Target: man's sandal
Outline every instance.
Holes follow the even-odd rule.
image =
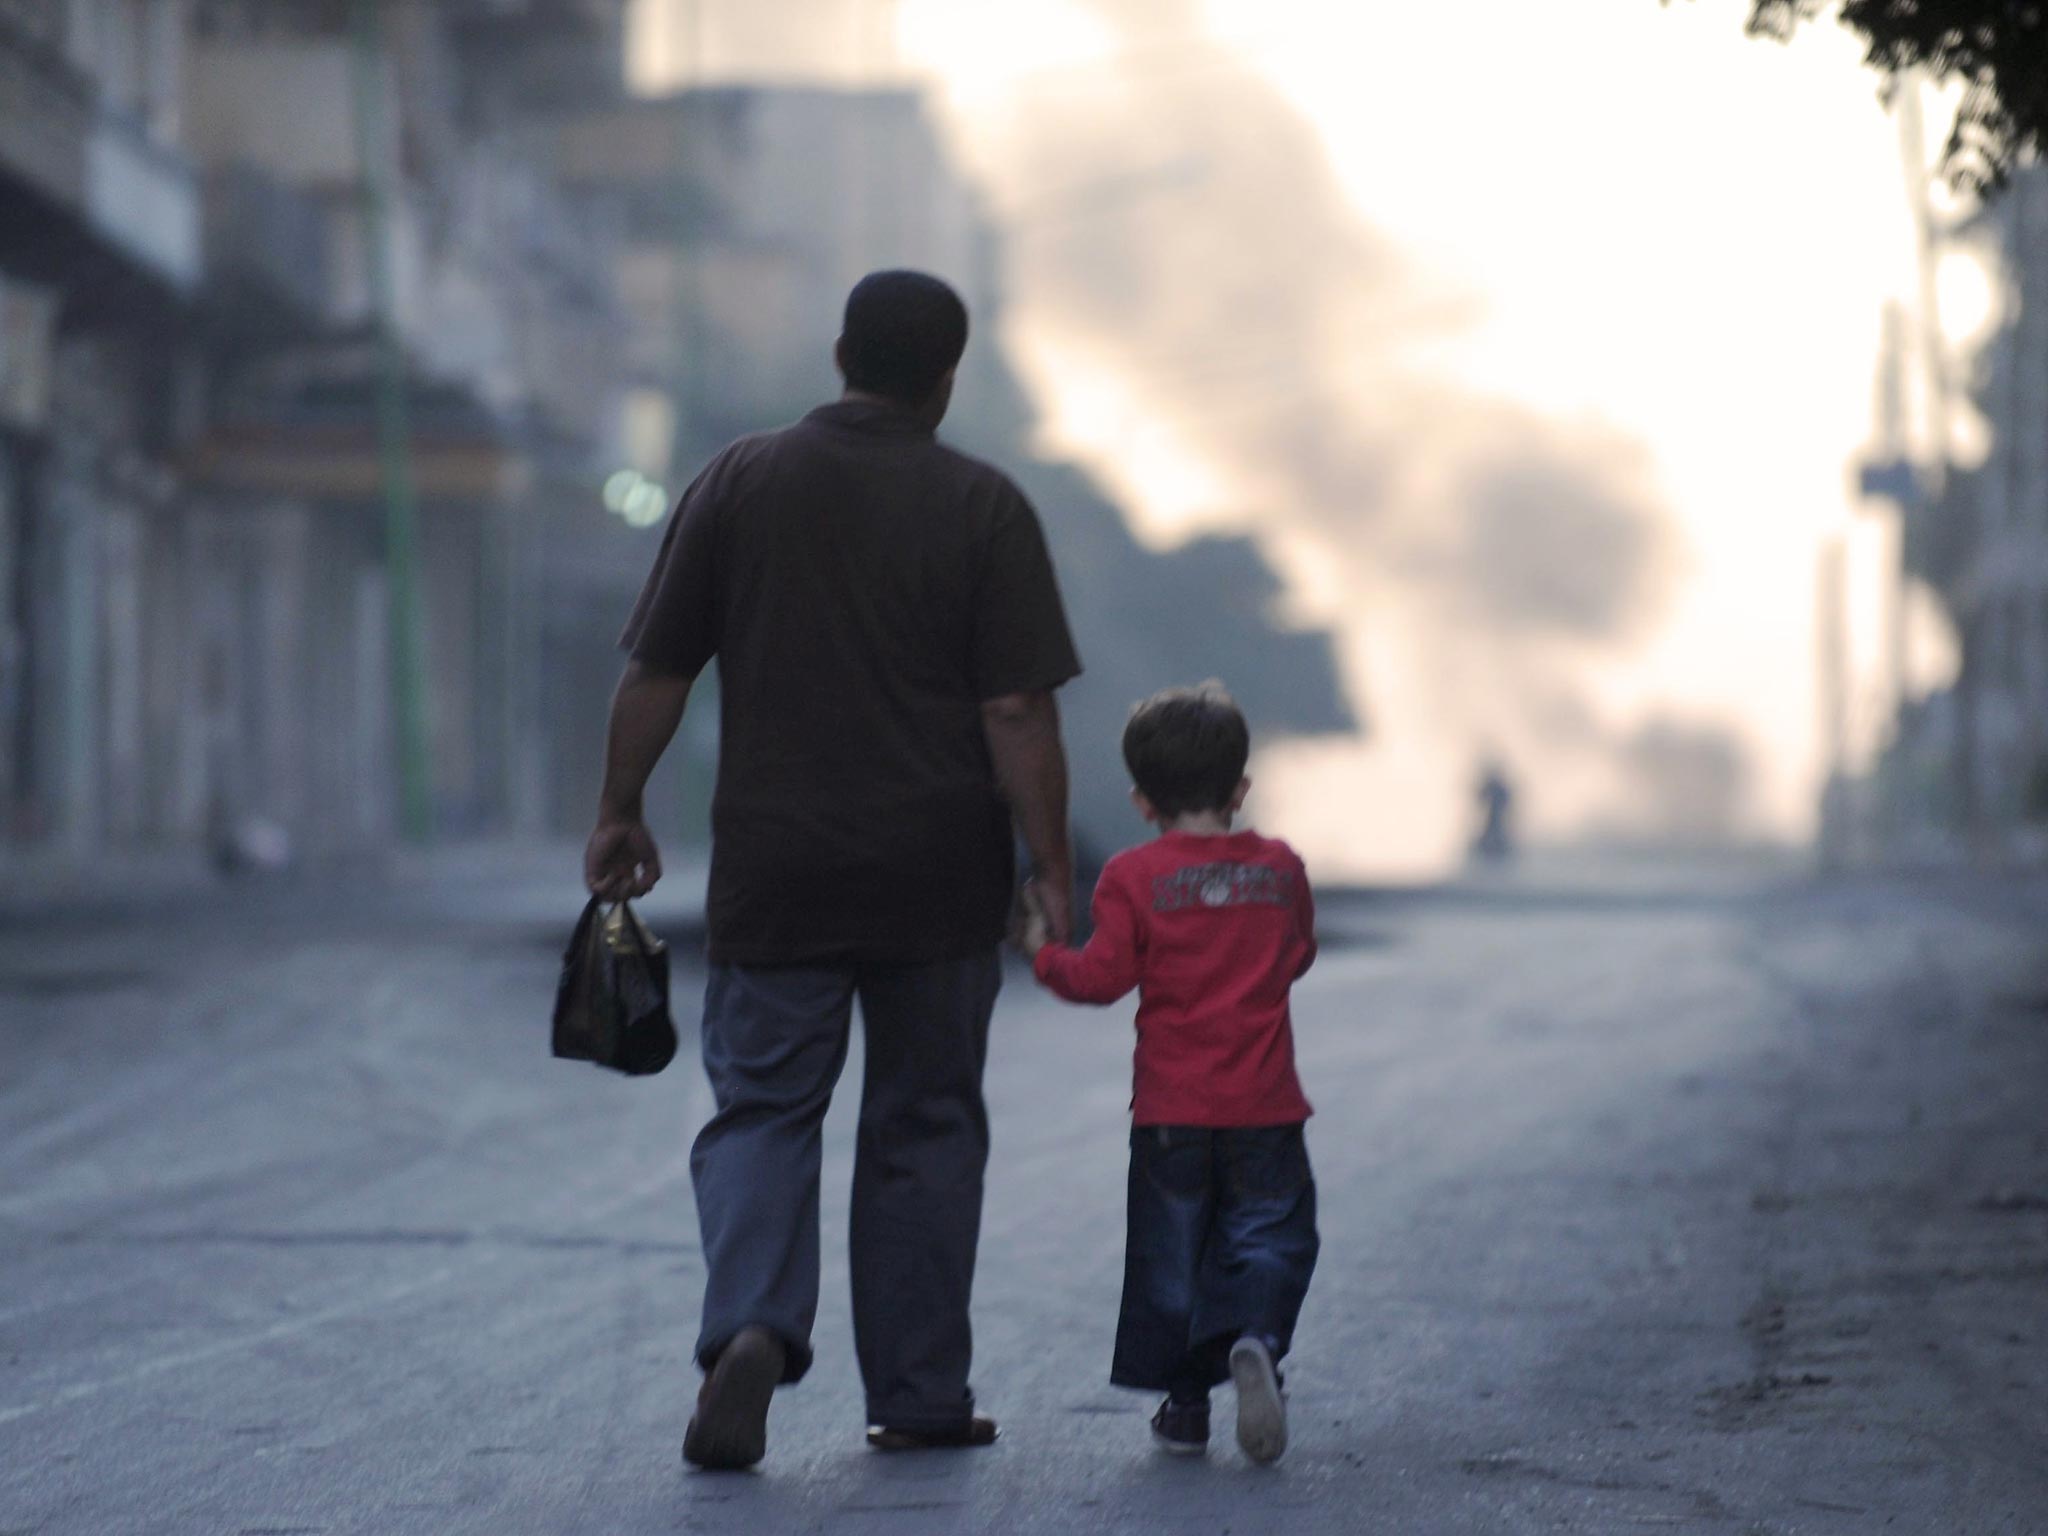
[[[978,1448],[993,1444],[1000,1434],[994,1419],[981,1414],[974,1414],[960,1424],[936,1429],[914,1429],[872,1425],[867,1428],[867,1442],[872,1449],[889,1452],[934,1449]]]

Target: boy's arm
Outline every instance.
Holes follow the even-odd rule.
[[[1318,954],[1314,897],[1305,867],[1296,860],[1296,909],[1301,935],[1306,947],[1295,973],[1297,979],[1311,968]]]
[[[1033,958],[1033,970],[1038,979],[1058,996],[1073,1003],[1109,1004],[1128,994],[1139,982],[1139,940],[1136,908],[1128,891],[1107,871],[1098,885],[1090,908],[1095,928],[1086,947],[1077,950],[1055,941],[1039,948]]]

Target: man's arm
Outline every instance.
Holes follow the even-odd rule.
[[[642,799],[646,782],[680,723],[695,677],[659,671],[636,659],[628,662],[613,698],[608,730],[605,772],[597,825],[586,848],[585,871],[587,888],[595,895],[614,901],[644,895],[661,877],[658,848],[644,823]]]
[[[1057,704],[1051,690],[1003,695],[982,703],[982,718],[998,785],[1010,806],[1015,824],[1032,861],[1034,888],[1041,899],[1052,943],[1065,945],[1071,940],[1073,869],[1068,826],[1068,778]]]

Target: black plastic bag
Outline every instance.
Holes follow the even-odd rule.
[[[669,961],[667,949],[626,902],[609,905],[594,897],[585,907],[565,953],[553,1018],[553,1054],[559,1058],[589,1061],[636,1077],[660,1072],[676,1054],[678,1039],[668,1005]]]

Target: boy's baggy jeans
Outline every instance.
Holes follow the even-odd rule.
[[[757,1324],[780,1336],[787,1351],[784,1381],[797,1381],[809,1368],[820,1281],[821,1126],[848,1050],[852,1005],[859,997],[864,1025],[865,1071],[855,1157],[849,1236],[855,1342],[871,1423],[922,1431],[955,1428],[971,1415],[969,1311],[989,1141],[982,1087],[989,1024],[1002,973],[994,947],[969,957],[926,964],[710,968],[702,1030],[703,1059],[718,1109],[694,1143],[691,1160],[706,1271],[698,1360],[707,1370],[739,1330]]]
[[[1134,1126],[1131,1135],[1125,1280],[1111,1379],[1117,1385],[1198,1397],[1228,1378],[1229,1347],[1246,1334],[1264,1339],[1276,1360],[1285,1355],[1317,1259],[1316,1196],[1301,1124],[1254,1128]]]

